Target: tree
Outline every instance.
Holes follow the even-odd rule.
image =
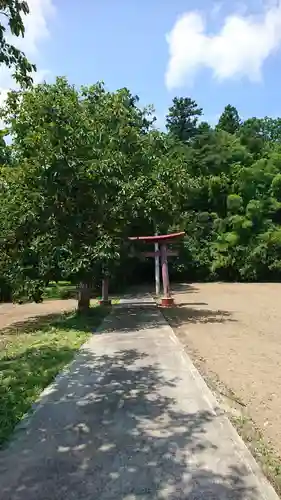
[[[281,118],[276,118],[264,117],[266,118],[259,119],[260,131],[260,133],[265,141],[272,144],[272,145],[279,144],[281,143]]]
[[[238,112],[236,108],[230,105],[227,105],[219,119],[218,126],[217,124],[217,129],[223,130],[231,134],[234,134],[239,130],[241,122]]]
[[[198,107],[195,101],[190,98],[182,98],[175,97],[173,100],[173,105],[169,108],[169,112],[166,118],[166,125],[168,133],[185,143],[187,143],[196,133],[198,120],[202,113],[202,109]]]
[[[258,118],[254,117],[246,120],[242,123],[239,131],[239,135],[241,143],[246,146],[249,151],[257,158],[262,158],[264,150],[266,146],[266,138],[263,133],[262,126],[262,120]]]
[[[212,130],[212,128],[208,122],[204,121],[202,121],[198,126],[196,131],[196,135],[202,135],[209,134]]]
[[[192,147],[189,152],[190,159],[189,164],[189,168],[193,175],[203,175],[207,177],[210,175],[218,175],[222,173],[228,174],[233,164],[241,163],[246,164],[250,161],[249,154],[245,147],[241,145],[241,143],[237,137],[221,130],[210,130],[196,135],[192,142]]]
[[[176,176],[178,163],[169,163],[164,134],[149,129],[152,121],[146,111],[137,107],[137,101],[126,88],[109,93],[101,83],[88,87],[77,89],[62,78],[58,78],[55,84],[41,84],[22,92],[10,92],[3,113],[13,139],[14,156],[19,165],[18,183],[9,186],[7,201],[10,205],[8,212],[13,214],[12,222],[6,218],[7,229],[6,234],[12,234],[11,242],[6,238],[6,247],[22,272],[17,272],[18,277],[22,275],[22,280],[39,280],[42,284],[58,274],[84,286],[79,306],[86,309],[89,305],[88,285],[93,281],[93,277],[112,273],[122,253],[132,223],[140,218],[156,224],[167,223],[165,214],[172,214],[176,207],[182,175]],[[19,202],[24,197],[24,203]]]

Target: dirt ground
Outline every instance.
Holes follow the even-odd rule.
[[[29,319],[34,318],[40,316],[54,314],[62,312],[70,311],[77,307],[77,301],[73,299],[67,300],[49,300],[42,303],[37,304],[33,303],[21,304],[23,305],[15,304],[0,304],[0,330],[8,327],[14,324],[21,323]]]
[[[247,409],[249,415],[277,452],[281,454],[281,306],[280,300],[281,292],[281,284],[239,284],[210,283],[204,284],[182,285],[174,288],[174,296],[178,307],[168,313],[172,325],[194,360],[201,363],[206,373],[216,377],[226,386],[236,402]]]

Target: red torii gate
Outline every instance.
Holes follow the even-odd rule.
[[[161,257],[162,275],[164,296],[161,301],[161,305],[164,307],[168,307],[174,305],[174,300],[171,296],[170,292],[170,288],[168,266],[168,256],[174,256],[178,255],[178,250],[168,250],[166,245],[177,239],[184,236],[186,232],[179,232],[175,233],[163,235],[147,236],[129,237],[129,241],[140,241],[146,243],[158,243],[160,247],[160,251],[155,251],[141,252],[141,255],[148,257]]]

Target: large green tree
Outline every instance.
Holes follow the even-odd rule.
[[[23,271],[23,280],[39,278],[43,282],[61,275],[85,285],[103,273],[111,273],[121,256],[131,225],[141,217],[154,227],[168,223],[175,211],[183,177],[180,172],[181,162],[169,162],[169,145],[164,134],[151,129],[152,120],[147,112],[137,107],[137,100],[126,88],[115,92],[108,92],[102,83],[77,89],[62,78],[58,78],[55,84],[42,84],[25,91],[10,93],[3,113],[12,137],[15,161],[19,164],[18,184],[10,187],[10,193],[15,192],[9,202],[14,203],[15,198],[24,195],[23,213],[20,208],[13,215],[13,221],[5,220],[13,236],[13,243],[6,242],[14,259],[21,263]],[[89,297],[84,296],[80,304],[88,307]],[[30,272],[30,263],[33,263],[32,276],[27,276],[26,269]],[[12,213],[12,204],[7,212]]]

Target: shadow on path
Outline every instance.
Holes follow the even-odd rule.
[[[2,500],[85,499],[116,500],[149,500],[153,499],[188,500],[208,499],[257,500],[256,491],[247,484],[248,470],[243,466],[227,466],[225,475],[206,468],[204,458],[206,453],[216,453],[216,446],[207,438],[206,429],[219,416],[208,410],[183,412],[178,403],[171,395],[177,384],[177,378],[164,376],[160,366],[149,362],[147,354],[137,349],[128,349],[98,356],[85,351],[74,363],[67,379],[58,381],[46,404],[40,407],[27,427],[25,435],[20,430],[11,446],[0,454],[0,487]]]
[[[144,330],[148,330],[156,328],[165,328],[167,324],[165,317],[171,325],[175,327],[188,323],[219,323],[232,322],[236,321],[230,312],[222,310],[213,310],[190,307],[182,303],[182,307],[177,306],[169,308],[159,308],[149,302],[147,305],[131,306],[117,306],[114,312],[115,320],[114,327],[111,321],[105,321],[104,328],[102,333],[114,333],[118,328],[118,333],[130,333],[134,331]],[[159,309],[162,311],[164,316],[159,317]]]

